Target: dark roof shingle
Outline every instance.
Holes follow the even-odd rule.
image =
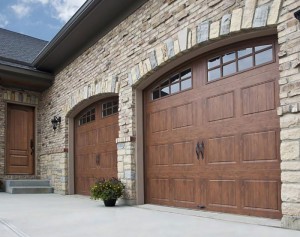
[[[22,64],[31,64],[40,52],[46,45],[49,42],[35,38],[25,35],[0,28],[0,59]]]

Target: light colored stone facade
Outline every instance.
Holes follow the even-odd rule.
[[[53,86],[43,93],[39,102],[39,119],[42,123],[38,145],[38,164],[40,177],[50,179],[57,193],[72,193],[72,163],[73,155],[72,134],[73,118],[79,111],[96,100],[114,95],[119,95],[119,122],[120,128],[119,137],[116,142],[118,147],[118,176],[126,184],[128,199],[134,203],[139,199],[137,191],[142,179],[142,172],[137,169],[143,158],[138,150],[142,149],[138,137],[140,127],[138,121],[140,106],[140,93],[145,86],[157,78],[158,73],[173,67],[182,59],[191,58],[224,45],[246,39],[274,34],[278,34],[278,41],[280,48],[279,57],[280,83],[280,106],[278,110],[281,127],[281,145],[280,150],[282,162],[282,225],[287,228],[300,229],[300,93],[300,23],[293,17],[293,12],[300,9],[300,2],[296,0],[216,0],[212,1],[204,0],[150,0],[81,55],[63,69],[57,73]],[[54,115],[62,116],[62,123],[56,131],[51,128],[50,120]],[[0,136],[0,156],[3,152],[3,138]],[[0,111],[4,111],[3,103],[0,103]]]

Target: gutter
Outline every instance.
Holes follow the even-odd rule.
[[[104,1],[102,0],[96,0],[98,1],[92,0],[87,0],[84,4],[75,14],[64,26],[57,34],[44,48],[37,56],[33,62],[32,61],[32,66],[38,68],[40,64],[42,64],[47,56],[51,53],[53,49],[57,47],[67,36],[81,21],[85,16],[89,14],[89,13],[88,9],[92,10],[93,8],[91,7],[94,3],[99,4],[97,3]]]

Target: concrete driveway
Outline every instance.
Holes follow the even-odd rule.
[[[248,236],[253,237],[300,237],[300,231],[288,230],[274,227],[280,223],[277,221],[231,215],[188,210],[147,205],[131,207],[125,206],[119,206],[111,208],[104,207],[102,202],[90,200],[89,198],[80,196],[63,196],[54,194],[30,195],[13,195],[4,193],[0,193],[0,236],[3,237],[71,237],[94,237],[99,236],[112,237],[118,236],[125,237],[169,237],[183,236],[220,237],[244,237]],[[273,225],[273,227],[267,226],[262,226],[261,224]]]

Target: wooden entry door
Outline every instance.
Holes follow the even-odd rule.
[[[145,91],[145,157],[146,203],[193,208],[202,208],[206,210],[275,218],[281,218],[281,191],[279,143],[279,119],[275,110],[279,104],[278,72],[277,46],[275,40],[268,38],[234,45],[231,49],[226,49],[201,58],[168,75]]]
[[[35,141],[34,140],[34,108],[26,106],[18,105],[8,104],[7,109],[7,119],[6,142],[6,174],[20,174],[29,175],[34,174],[34,159],[35,155],[34,148]]]
[[[98,178],[108,178],[117,177],[117,150],[116,139],[118,136],[119,129],[118,122],[118,98],[115,98],[98,102],[93,104],[81,112],[75,119],[75,193],[85,195],[90,195],[90,188]]]

